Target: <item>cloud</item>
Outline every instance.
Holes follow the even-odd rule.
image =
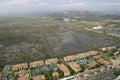
[[[35,6],[40,5],[42,5],[46,3],[44,2],[40,2],[40,0],[10,0],[6,2],[0,4],[0,7],[9,8],[10,7],[14,8],[15,7],[19,7],[24,6],[24,7],[28,6],[32,6],[37,5]]]
[[[108,12],[108,10],[112,11],[113,9],[113,11],[119,9],[120,9],[120,3],[118,1],[117,3],[116,2],[112,3],[103,3],[92,5],[90,6],[97,10],[98,9],[103,10],[107,10]],[[94,7],[95,6],[97,7]]]
[[[0,4],[0,13],[22,13],[26,12],[24,13],[29,12],[33,10],[34,12],[34,8],[36,11],[37,8],[41,8],[40,9],[44,6],[49,5],[47,3],[41,0],[11,0],[1,3]]]
[[[37,11],[52,10],[65,10],[70,9],[68,10],[72,9],[71,10],[77,9],[75,10],[79,9],[77,10],[81,9],[92,10],[92,9],[97,10],[107,9],[106,8],[109,10],[110,7],[112,11],[113,7],[114,9],[116,8],[117,10],[120,6],[120,2],[109,2],[109,1],[106,3],[102,2],[102,0],[101,0],[100,4],[99,2],[94,2],[95,0],[94,1],[92,0],[87,1],[89,0],[5,0],[7,1],[2,0],[4,1],[0,2],[0,13],[12,13],[17,12],[15,13],[19,12],[17,13],[22,12],[31,12],[36,10]]]
[[[0,12],[9,12],[7,13],[12,12],[16,12],[14,11],[19,12],[25,12],[23,11],[27,12],[31,11],[34,10],[32,11],[37,10],[46,10],[50,9],[53,10],[51,9],[55,10],[53,9],[58,10],[59,9],[60,10],[73,8],[76,7],[74,8],[79,8],[79,7],[87,5],[89,2],[75,2],[72,0],[66,0],[58,1],[56,0],[56,2],[52,2],[55,0],[52,1],[48,0],[50,1],[44,0],[10,0],[6,2],[0,4]]]
[[[108,7],[112,6],[110,7],[115,6],[119,6],[120,8],[120,3],[108,3],[110,4],[106,3],[108,4],[102,4],[105,6],[110,6]]]
[[[41,6],[45,6],[49,4],[45,2],[44,2],[39,2],[38,5]]]
[[[44,0],[45,1],[41,0],[10,0],[6,2],[0,4],[0,8],[12,8],[19,7],[19,9],[22,5],[22,7],[26,7],[37,6],[35,7],[42,6],[49,6],[50,8],[51,4],[53,6],[81,6],[89,3],[87,2],[75,2],[72,0],[65,1],[67,0],[60,1],[57,3],[54,2],[52,3],[47,2]]]
[[[69,3],[73,3],[73,0],[70,0]]]
[[[0,6],[1,7],[7,7],[5,8],[9,7],[12,7],[21,5],[26,6],[24,5],[28,4],[29,0],[10,0],[10,1],[2,3]]]
[[[68,6],[69,7],[73,6],[73,7],[77,6],[81,7],[79,6],[86,6],[90,3],[88,2],[78,2],[80,3],[76,2],[71,2],[73,3],[69,2],[71,3],[58,4],[58,6],[63,6],[64,7]]]

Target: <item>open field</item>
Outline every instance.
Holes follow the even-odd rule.
[[[0,17],[0,63],[1,61],[0,65],[11,64],[24,62],[28,62],[36,60],[44,59],[54,57],[58,57],[71,54],[77,53],[93,49],[98,49],[96,48],[112,45],[119,43],[119,39],[105,35],[101,34],[97,34],[83,30],[83,27],[89,26],[93,26],[100,23],[98,21],[86,21],[66,22],[62,20],[57,20],[53,17],[47,16],[15,16],[13,17]],[[61,25],[58,24],[63,24]]]

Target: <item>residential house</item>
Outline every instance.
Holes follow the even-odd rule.
[[[116,49],[116,46],[110,46],[112,47],[108,47],[107,46],[108,50],[112,50]]]
[[[79,65],[77,63],[73,62],[70,62],[68,63],[72,69],[76,72],[80,71],[81,69]]]
[[[20,76],[22,77],[18,77],[18,80],[29,80],[29,78],[25,76]]]
[[[96,51],[88,51],[90,52],[86,52],[74,55],[64,57],[64,59],[63,57],[64,61],[71,61],[76,59],[83,58],[90,56],[95,55],[99,52]]]
[[[97,56],[92,57],[98,62],[102,64],[109,64],[109,62],[108,61],[104,59],[100,56],[97,55]]]
[[[78,54],[75,56],[79,56],[79,58],[84,58],[90,56],[95,55],[99,52],[95,51],[88,51],[90,52],[86,52],[79,54]]]
[[[53,72],[52,75],[54,77],[59,77],[59,73],[57,72]]]
[[[89,62],[91,63],[87,64],[88,69],[90,69],[96,66],[98,64],[95,62]]]
[[[44,61],[40,60],[42,61],[38,61],[32,62],[30,63],[30,67],[34,67],[43,66],[44,65]]]
[[[67,56],[63,58],[65,62],[66,60],[66,62],[69,61],[77,59],[76,58],[76,56],[74,55],[69,55],[71,56]]]
[[[57,58],[55,58],[51,59],[45,60],[45,64],[48,65],[55,64],[59,61],[58,60]]]
[[[44,75],[40,75],[38,76],[34,76],[33,75],[32,80],[45,80],[46,79]]]
[[[15,70],[21,70],[27,68],[28,68],[28,64],[26,63],[20,63],[22,64],[18,64],[12,65],[12,69]]]
[[[20,76],[18,77],[25,76],[26,71],[25,70],[21,70],[17,72],[15,72],[15,76],[16,75]]]
[[[114,53],[112,53],[116,56],[120,54],[120,51],[117,51]]]
[[[116,66],[120,65],[120,61],[116,60],[110,59],[113,65]]]
[[[58,67],[61,68],[59,69],[63,71],[65,77],[66,76],[70,75],[70,72],[68,68],[62,63],[63,64],[58,64]]]

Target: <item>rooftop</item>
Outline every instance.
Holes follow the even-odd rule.
[[[17,72],[15,72],[15,75],[24,76],[25,76],[26,71],[25,70],[21,70]]]
[[[72,69],[76,72],[80,71],[81,69],[79,65],[77,63],[73,62],[70,62],[68,63]]]
[[[20,63],[22,64],[18,64],[12,65],[12,69],[15,70],[18,68],[20,68],[25,67],[23,68],[28,67],[27,63]]]
[[[92,62],[88,64],[87,65],[88,69],[90,69],[96,66],[98,64],[96,62]]]
[[[73,60],[80,58],[84,58],[91,55],[96,55],[97,53],[97,51],[88,51],[90,52],[86,52],[74,55],[64,57],[64,61],[68,61]]]
[[[62,63],[63,64],[58,64],[58,67],[61,68],[59,69],[63,71],[65,76],[70,75],[70,72],[68,68]]]
[[[38,65],[44,65],[44,61],[40,60],[42,61],[38,61],[32,62],[31,61],[30,66],[35,67]]]
[[[59,73],[57,72],[53,72],[52,75],[54,77],[58,77],[59,75]]]
[[[111,62],[114,64],[112,65],[118,66],[116,65],[120,65],[120,61],[111,59]]]
[[[29,78],[25,76],[22,76],[17,79],[19,80],[29,80]]]
[[[54,64],[58,62],[58,59],[56,58],[51,58],[53,59],[49,59],[45,60],[45,64],[47,65]]]
[[[104,59],[100,56],[97,55],[97,56],[92,57],[97,60],[99,63],[104,64],[108,64],[109,62],[108,61]]]
[[[33,76],[32,79],[35,80],[45,80],[45,76],[44,75],[40,75],[38,76]]]

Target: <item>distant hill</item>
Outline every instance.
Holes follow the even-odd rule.
[[[120,18],[120,14],[118,15],[104,15],[101,17],[111,18],[112,19],[119,20]]]

